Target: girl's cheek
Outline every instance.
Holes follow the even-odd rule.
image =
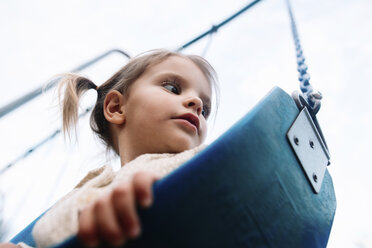
[[[208,128],[205,120],[201,121],[202,132],[201,133],[202,142],[206,139]]]

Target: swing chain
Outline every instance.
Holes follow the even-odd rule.
[[[305,59],[301,45],[294,18],[290,4],[288,0],[286,1],[287,5],[291,22],[291,28],[294,41],[296,50],[297,64],[297,69],[299,73],[298,79],[300,82],[300,88],[307,102],[310,107],[313,114],[315,114],[319,111],[321,104],[322,95],[319,91],[315,91],[310,83],[310,75],[307,71],[308,67],[305,63]]]

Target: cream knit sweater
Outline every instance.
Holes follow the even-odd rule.
[[[76,234],[78,230],[78,212],[101,195],[108,191],[119,182],[129,181],[136,172],[143,171],[148,171],[157,173],[162,176],[166,176],[175,169],[191,158],[205,147],[205,145],[200,146],[177,154],[145,154],[138,157],[124,166],[119,171],[114,172],[110,166],[104,166],[98,169],[92,171],[68,194],[56,203],[36,224],[32,233],[38,247],[49,247],[57,244]]]

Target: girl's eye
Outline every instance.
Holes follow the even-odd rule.
[[[205,118],[206,119],[207,119],[210,113],[210,107],[205,105],[204,105],[201,113]]]
[[[171,92],[178,95],[181,93],[181,90],[178,84],[174,81],[173,82],[167,81],[168,82],[164,82],[163,87],[170,91]]]

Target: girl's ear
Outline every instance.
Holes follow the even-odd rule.
[[[125,123],[124,99],[124,97],[120,92],[116,90],[111,90],[113,91],[108,92],[105,98],[104,103],[103,109],[104,111],[104,115],[107,121],[113,124],[117,124],[120,125]]]

